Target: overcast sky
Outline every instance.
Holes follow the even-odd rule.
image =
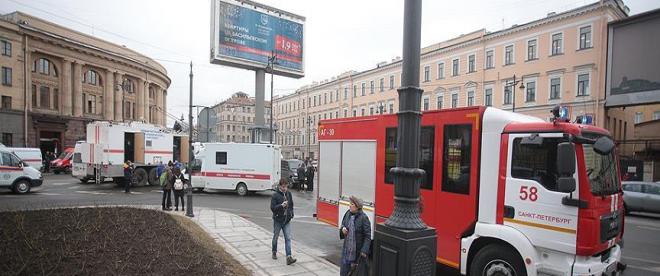
[[[172,82],[168,90],[168,112],[178,117],[187,112],[189,87],[189,61],[194,63],[194,104],[212,105],[229,97],[233,92],[242,91],[254,96],[254,71],[209,64],[210,0],[112,0],[0,0],[0,13],[8,13],[18,10],[103,39],[131,48],[156,60],[166,67]],[[403,0],[332,0],[328,1],[308,0],[256,0],[262,3],[306,17],[304,46],[305,56],[305,78],[297,79],[275,76],[275,95],[282,95],[291,93],[301,86],[333,77],[350,70],[360,71],[372,68],[378,63],[402,55]],[[489,31],[497,31],[515,24],[522,24],[545,16],[550,12],[561,12],[597,1],[591,0],[468,0],[452,1],[423,1],[422,30],[422,47],[483,28]],[[660,0],[624,0],[632,15],[660,7]],[[266,91],[271,89],[267,80]]]

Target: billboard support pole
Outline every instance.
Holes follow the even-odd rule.
[[[189,184],[186,191],[187,197],[186,216],[190,217],[194,217],[193,209],[192,188],[192,166],[194,159],[192,143],[193,131],[193,118],[192,114],[193,100],[193,64],[191,60],[190,67],[190,72],[189,76],[190,80],[189,95],[189,127],[188,150],[189,150],[188,154],[189,156],[187,169]]]
[[[260,143],[261,139],[261,131],[265,124],[265,106],[264,102],[265,98],[265,69],[257,69],[255,76],[255,115],[254,124],[252,132],[252,143]]]
[[[384,223],[380,223],[375,226],[375,237],[374,252],[375,268],[374,275],[435,275],[437,239],[435,229],[428,227],[422,220],[420,216],[420,183],[426,172],[419,168],[421,123],[422,116],[421,109],[421,98],[423,91],[419,86],[422,0],[405,0],[404,9],[402,77],[401,86],[398,90],[399,103],[397,140],[398,148],[396,167],[389,171],[395,176],[394,183],[394,209],[392,214]]]

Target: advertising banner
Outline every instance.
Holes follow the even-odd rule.
[[[299,16],[263,5],[247,1],[221,0],[213,0],[211,27],[212,50],[211,57],[212,63],[225,65],[253,70],[266,68],[269,57],[275,54],[277,58],[277,62],[274,67],[274,74],[298,78],[304,77],[304,17]]]

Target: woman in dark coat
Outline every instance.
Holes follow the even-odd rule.
[[[369,218],[362,210],[363,204],[361,200],[354,196],[350,196],[350,208],[345,214],[342,220],[340,231],[340,239],[344,240],[342,251],[340,274],[342,276],[348,275],[351,270],[356,268],[359,258],[363,258],[363,261],[366,262],[370,253],[371,239],[371,226]]]

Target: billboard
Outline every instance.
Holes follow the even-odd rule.
[[[277,62],[274,67],[274,74],[296,78],[304,77],[304,26],[305,18],[300,16],[251,1],[225,0],[212,0],[211,25],[211,63],[225,65],[252,70],[263,69],[268,66],[268,59],[274,53],[277,57]]]
[[[608,53],[606,95],[606,106],[611,107],[658,103],[660,99],[660,52],[657,47],[660,43],[660,9],[626,18],[622,20],[610,23],[608,27]]]

